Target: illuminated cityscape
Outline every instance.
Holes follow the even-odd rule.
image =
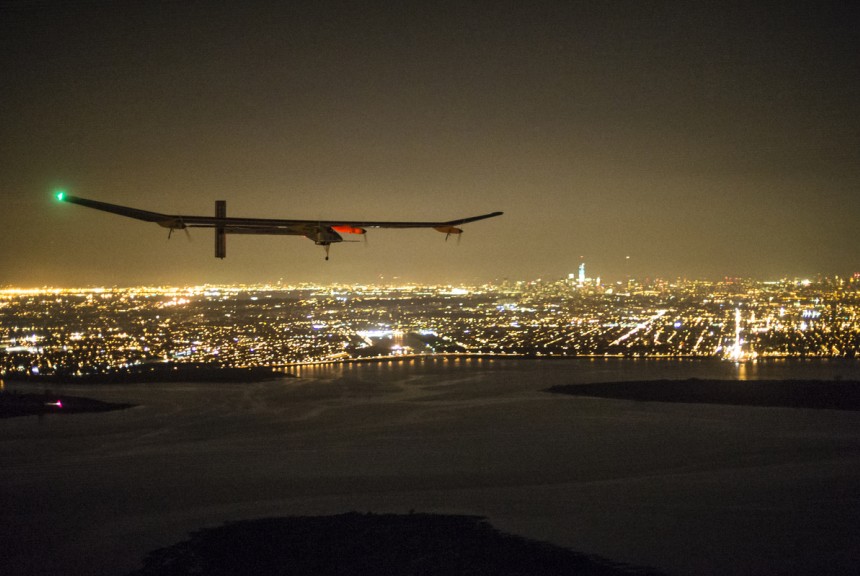
[[[112,374],[166,363],[226,367],[279,367],[293,364],[418,355],[464,354],[477,355],[718,358],[740,361],[771,357],[855,357],[860,347],[860,276],[767,282],[733,279],[718,281],[629,281],[606,284],[585,277],[583,263],[578,272],[560,280],[509,281],[478,286],[364,285],[282,285],[53,289],[7,289],[0,291],[0,374],[7,378]]]

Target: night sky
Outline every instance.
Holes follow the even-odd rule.
[[[584,258],[589,276],[689,278],[753,277],[763,279],[859,271],[860,167],[860,23],[850,2],[220,2],[57,2],[0,0],[0,286],[58,286],[300,281],[357,283],[397,281],[463,283],[567,276]],[[192,242],[157,226],[58,202],[51,195],[58,187],[78,196],[168,213],[212,215],[216,198],[226,200],[229,216],[387,220],[445,220],[500,210],[506,215],[466,226],[460,245],[431,230],[371,230],[367,244],[336,244],[327,263],[322,249],[303,237],[230,236],[225,261],[214,259],[212,230],[192,231]]]

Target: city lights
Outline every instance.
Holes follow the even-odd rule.
[[[164,362],[201,364],[224,367],[277,366],[358,359],[447,354],[523,356],[714,358],[741,361],[772,357],[855,357],[860,347],[860,284],[835,278],[804,281],[637,281],[604,285],[578,275],[554,281],[521,281],[477,286],[345,285],[151,287],[67,289],[0,289],[0,376],[25,378],[109,374]]]

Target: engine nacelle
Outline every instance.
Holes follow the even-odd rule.
[[[462,229],[452,226],[439,226],[434,228],[435,230],[450,236],[452,234],[458,235],[463,233]]]
[[[335,225],[330,227],[335,231],[340,233],[355,234],[366,234],[366,230],[363,228],[346,225]]]

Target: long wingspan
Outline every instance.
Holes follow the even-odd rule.
[[[447,221],[368,221],[347,219],[331,220],[272,219],[262,218],[239,218],[226,216],[226,205],[221,201],[216,202],[216,216],[179,215],[165,214],[93,200],[78,197],[59,192],[55,195],[59,201],[71,203],[148,222],[153,222],[172,230],[190,228],[216,228],[216,257],[225,257],[224,234],[231,234],[303,235],[326,248],[327,254],[329,245],[343,240],[339,233],[364,234],[367,228],[432,228],[448,235],[461,233],[460,225],[502,215],[502,211]]]

